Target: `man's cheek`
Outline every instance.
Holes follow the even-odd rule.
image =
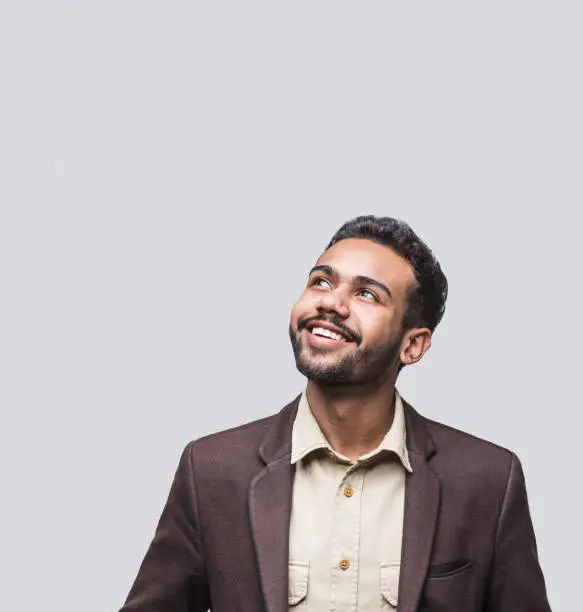
[[[291,314],[291,322],[294,328],[297,329],[298,323],[301,319],[306,318],[307,314],[307,309],[304,304],[302,300],[301,300],[296,303],[292,309]]]

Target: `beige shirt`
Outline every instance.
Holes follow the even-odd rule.
[[[401,397],[396,391],[395,414],[391,427],[377,449],[361,457],[355,462],[333,450],[323,434],[310,409],[305,392],[301,398],[293,428],[291,461],[296,467],[294,480],[289,542],[289,612],[363,612],[396,610],[402,539],[406,471],[412,471],[407,451],[404,415]]]

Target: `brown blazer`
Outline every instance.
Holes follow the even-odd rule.
[[[291,433],[299,397],[276,415],[191,442],[183,452],[165,509],[122,612],[288,612],[288,538],[294,468],[290,463]],[[425,418],[404,402],[408,447],[413,473],[406,475],[405,512],[398,612],[550,612],[530,517],[523,473],[518,458],[507,450]]]

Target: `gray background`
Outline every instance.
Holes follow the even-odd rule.
[[[0,1],[0,98],[1,432],[2,524],[0,609],[101,612],[121,606],[155,528],[182,448],[190,439],[275,412],[301,389],[303,381],[295,371],[287,334],[289,310],[326,241],[344,220],[362,213],[388,214],[406,219],[437,253],[452,288],[446,316],[423,363],[402,373],[399,389],[422,413],[514,449],[523,461],[542,564],[554,610],[573,609],[579,600],[582,503],[578,465],[580,308],[579,233],[582,159],[581,12],[576,2],[448,3],[195,3],[127,1],[35,2]]]

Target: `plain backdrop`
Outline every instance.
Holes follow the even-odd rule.
[[[582,142],[582,10],[576,2],[403,3],[373,2],[158,2],[123,0],[33,2],[0,0],[0,342],[1,610],[99,611],[121,607],[155,529],[182,449],[193,438],[274,413],[299,392],[305,383],[295,369],[287,333],[289,309],[302,290],[309,270],[335,230],[348,218],[367,213],[403,217],[431,245],[450,280],[447,313],[422,364],[403,371],[398,388],[421,413],[513,449],[523,462],[541,561],[554,610],[574,609],[579,601],[582,501],[579,463],[580,411]]]

